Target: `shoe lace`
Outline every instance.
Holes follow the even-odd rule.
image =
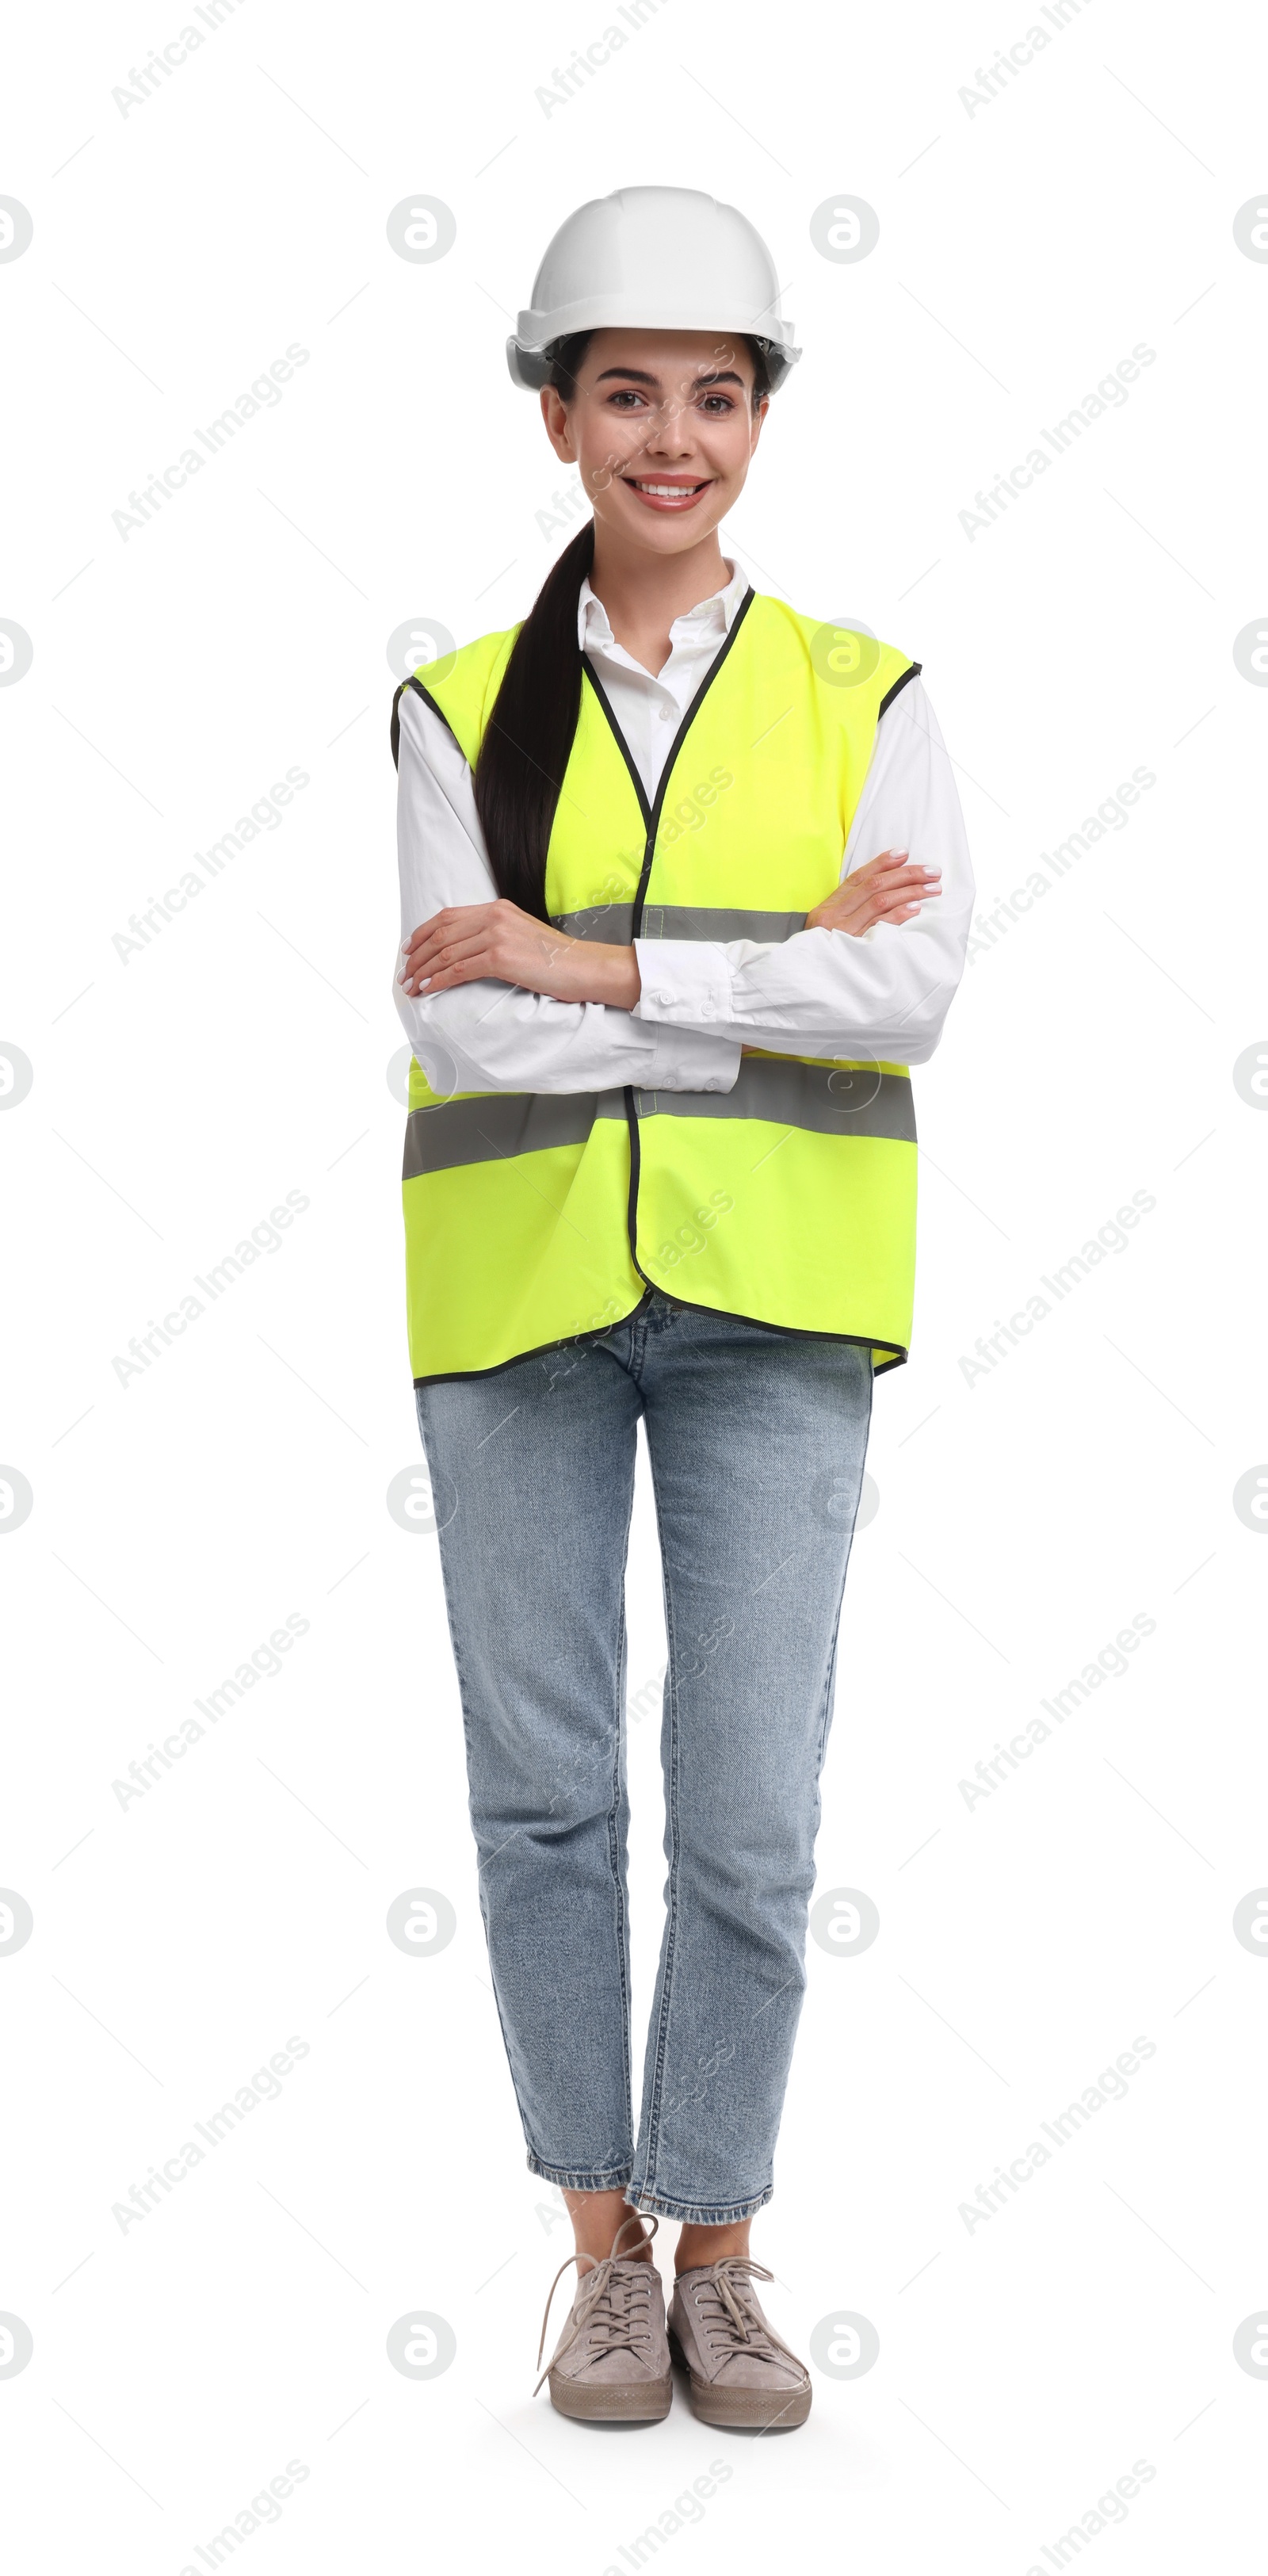
[[[537,2381],[532,2395],[537,2394],[555,2363],[563,2359],[584,2332],[592,2332],[604,2352],[627,2350],[637,2355],[650,2345],[651,2259],[622,2260],[619,2249],[634,2216],[618,2230],[609,2255],[601,2261],[578,2251],[565,2260],[554,2278],[546,2303],[537,2359],[541,2364],[551,2306],[560,2280],[571,2264],[591,2264],[591,2270],[581,2275],[582,2284],[571,2319],[571,2330]],[[645,2242],[655,2234],[659,2222],[654,2216]]]
[[[696,2284],[693,2305],[714,2352],[724,2361],[741,2352],[759,2359],[772,2362],[783,2358],[754,2302],[751,2285],[754,2280],[771,2281],[775,2275],[750,2257],[736,2255],[719,2259]]]

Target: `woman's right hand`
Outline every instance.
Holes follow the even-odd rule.
[[[878,920],[902,923],[920,912],[922,901],[940,893],[940,869],[911,862],[908,853],[885,851],[845,878],[829,897],[807,915],[806,927],[840,930],[859,937]]]

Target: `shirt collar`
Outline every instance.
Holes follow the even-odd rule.
[[[673,622],[670,629],[671,645],[715,639],[720,642],[729,631],[750,584],[748,576],[738,559],[732,556],[729,560],[731,575],[726,587],[700,602]],[[578,602],[578,644],[581,651],[612,648],[615,640],[606,610],[592,588],[588,576],[582,581]]]

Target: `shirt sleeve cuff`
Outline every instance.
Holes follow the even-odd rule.
[[[700,1031],[692,1028],[658,1027],[649,1031],[655,1042],[651,1064],[639,1077],[639,1087],[650,1092],[657,1089],[727,1093],[734,1087],[741,1059],[741,1041],[733,1035]]]
[[[730,976],[723,947],[707,941],[665,941],[636,938],[634,944],[642,991],[632,1016],[669,1028],[702,1030],[712,1022],[725,1024],[732,1019]]]

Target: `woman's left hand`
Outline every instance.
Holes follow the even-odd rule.
[[[565,1001],[600,1001],[630,1010],[638,1000],[641,988],[634,948],[573,939],[503,898],[488,904],[448,907],[415,930],[406,946],[399,981],[410,997],[434,994],[470,981],[489,978]]]

